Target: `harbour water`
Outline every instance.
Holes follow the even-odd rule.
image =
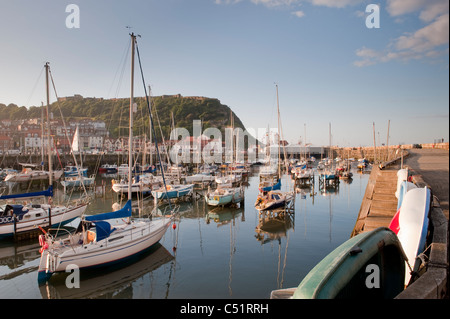
[[[134,262],[124,266],[93,271],[81,271],[80,288],[69,288],[65,285],[68,274],[55,274],[47,285],[39,287],[37,281],[37,272],[40,256],[38,239],[17,243],[0,241],[0,298],[24,298],[29,299],[56,298],[170,298],[224,298],[268,298],[273,289],[296,287],[307,273],[331,251],[349,238],[355,223],[368,180],[369,175],[353,171],[353,180],[340,182],[339,188],[321,193],[317,176],[313,187],[298,189],[295,199],[295,211],[282,223],[278,221],[266,221],[263,227],[259,212],[253,207],[258,193],[259,174],[256,166],[249,176],[245,191],[245,204],[238,208],[213,208],[206,205],[203,198],[179,204],[180,216],[175,228],[170,227],[157,247]],[[95,198],[86,213],[92,214],[110,211],[118,196],[111,194],[111,178],[96,178],[105,182],[107,195]],[[284,176],[282,190],[288,190],[293,184],[290,176]],[[151,199],[146,204],[145,212],[158,214]]]

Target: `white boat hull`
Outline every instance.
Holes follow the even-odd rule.
[[[121,262],[128,258],[132,257],[147,250],[160,241],[167,229],[171,221],[170,219],[161,219],[154,221],[141,221],[133,222],[122,229],[114,231],[110,236],[97,242],[93,242],[86,244],[79,244],[73,243],[70,245],[50,247],[42,251],[39,269],[39,276],[41,281],[50,276],[56,272],[65,272],[68,265],[74,265],[81,269],[85,268],[102,267]],[[70,236],[64,240],[68,243],[72,242]],[[77,240],[72,238],[72,241]]]
[[[403,200],[399,215],[399,230],[397,235],[402,245],[404,251],[408,259],[408,263],[414,271],[417,271],[420,265],[420,261],[415,258],[424,251],[426,243],[426,238],[428,230],[428,214],[430,206],[430,189],[426,188],[414,188],[407,192]],[[409,283],[411,276],[410,272],[408,270],[405,274],[405,286]]]
[[[64,225],[68,223],[81,216],[87,208],[87,204],[83,204],[75,207],[66,209],[67,207],[61,206],[52,207],[50,217],[47,209],[36,209],[36,214],[41,214],[41,216],[28,220],[23,220],[16,222],[15,227],[13,222],[2,224],[0,224],[0,237],[4,237],[13,236],[15,233],[18,234],[36,230],[38,226],[43,227],[56,227],[61,224]]]
[[[5,181],[8,182],[25,182],[39,180],[48,180],[49,178],[49,172],[47,171],[30,171],[32,172],[21,173],[17,173],[9,174],[5,177]],[[53,171],[53,179],[57,180],[62,176],[63,172],[64,171]]]

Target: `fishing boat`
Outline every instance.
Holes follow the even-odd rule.
[[[429,188],[426,187],[422,188],[414,188],[406,192],[398,215],[398,231],[397,235],[401,243],[407,257],[407,260],[413,272],[417,272],[421,264],[421,259],[416,257],[425,250],[429,222],[428,218],[431,202],[431,193]],[[411,279],[411,272],[406,272],[404,284],[407,286]]]
[[[224,206],[241,202],[244,198],[244,193],[243,189],[238,187],[236,188],[230,188],[218,188],[213,191],[208,191],[205,195],[205,200],[208,205],[213,206]]]
[[[268,211],[280,208],[286,207],[294,198],[294,192],[283,192],[278,190],[274,191],[270,191],[266,194],[259,194],[255,203],[255,208],[260,211]]]
[[[186,184],[184,185],[167,185],[164,187],[156,189],[151,191],[151,193],[155,199],[161,200],[164,199],[169,199],[180,198],[185,196],[192,195],[193,191],[194,184]]]
[[[402,249],[402,245],[396,235],[389,228],[381,227],[372,231],[362,233],[346,241],[334,250],[318,263],[306,276],[295,290],[291,298],[296,299],[331,299],[354,298],[363,298],[367,300],[373,298],[379,298],[388,299],[396,297],[404,288],[403,282],[405,274],[405,261],[406,257]]]
[[[5,238],[35,231],[40,227],[45,228],[52,228],[62,226],[81,216],[87,208],[87,203],[80,203],[76,205],[62,206],[64,205],[53,205],[46,200],[41,204],[37,204],[37,198],[51,198],[53,195],[53,187],[51,186],[45,191],[33,192],[29,193],[9,195],[0,196],[0,200],[27,200],[28,204],[6,204],[0,205],[0,238]]]
[[[66,271],[68,265],[76,265],[79,269],[103,267],[124,262],[150,249],[160,241],[174,217],[174,209],[170,217],[157,219],[132,219],[131,178],[129,180],[128,202],[119,210],[114,212],[85,216],[81,220],[76,232],[65,237],[56,239],[47,233],[40,236],[41,256],[38,272],[38,284],[43,284],[56,272]],[[133,120],[132,111],[134,103],[133,93],[134,69],[134,60],[136,41],[136,36],[132,32],[131,37],[131,83],[129,137],[129,141],[133,141]],[[144,82],[144,87],[152,130],[154,129],[149,100]],[[129,143],[129,163],[132,163],[132,143]],[[159,152],[156,139],[155,146],[159,157]],[[128,176],[131,176],[131,166],[129,166]]]

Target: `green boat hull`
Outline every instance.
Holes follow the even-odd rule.
[[[333,251],[314,267],[302,281],[293,294],[292,299],[307,299],[372,298],[391,299],[398,295],[404,288],[405,264],[405,255],[397,236],[389,228],[381,227],[370,232],[362,233],[348,240]]]

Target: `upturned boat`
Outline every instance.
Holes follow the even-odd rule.
[[[368,300],[372,298],[385,299],[390,299],[395,297],[404,289],[405,263],[406,256],[396,235],[389,228],[381,227],[372,231],[362,233],[346,241],[334,250],[318,263],[306,276],[295,290],[291,298],[296,299],[328,299],[361,298]]]

